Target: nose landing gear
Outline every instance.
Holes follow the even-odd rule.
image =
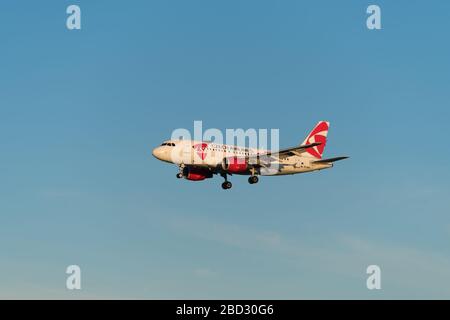
[[[185,168],[184,164],[181,164],[179,167],[179,173],[176,174],[176,176],[179,180],[180,179],[184,177],[184,166]]]

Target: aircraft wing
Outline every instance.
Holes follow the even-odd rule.
[[[278,161],[282,160],[290,156],[296,155],[300,155],[305,152],[309,148],[311,148],[320,145],[321,143],[317,142],[315,143],[307,144],[289,148],[284,149],[277,151],[270,151],[251,156],[247,158],[248,163],[252,166],[257,167],[266,167],[270,166],[271,162]]]
[[[287,157],[296,155],[299,156],[303,153],[309,148],[311,148],[322,144],[317,142],[318,143],[314,143],[283,149],[276,152],[274,151],[268,151],[270,152],[260,154],[254,157],[260,158],[264,158],[266,161],[269,160],[281,160],[287,158]],[[249,158],[252,159],[252,157]]]

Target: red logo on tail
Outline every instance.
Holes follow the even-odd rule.
[[[328,129],[329,128],[327,123],[325,122],[321,122],[315,127],[306,140],[306,144],[318,143],[322,143],[320,145],[310,148],[306,149],[307,152],[313,156],[320,159],[324,150],[326,143],[327,139],[326,137]]]

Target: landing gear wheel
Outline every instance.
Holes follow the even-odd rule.
[[[225,189],[230,189],[232,187],[232,183],[228,181],[226,181],[222,183],[222,188]]]
[[[260,179],[256,176],[252,176],[248,178],[248,182],[251,184],[254,184],[258,182],[259,180]]]
[[[176,176],[178,179],[183,178],[183,174],[182,173],[178,173]]]

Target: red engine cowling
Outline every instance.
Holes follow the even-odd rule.
[[[199,181],[203,180],[207,178],[211,178],[212,177],[212,173],[208,169],[198,168],[193,168],[185,167],[183,171],[183,174],[186,179],[192,181]]]
[[[245,158],[233,157],[229,157],[231,158],[226,158],[224,159],[222,164],[222,168],[230,173],[242,173],[247,172],[249,168],[247,160]]]

